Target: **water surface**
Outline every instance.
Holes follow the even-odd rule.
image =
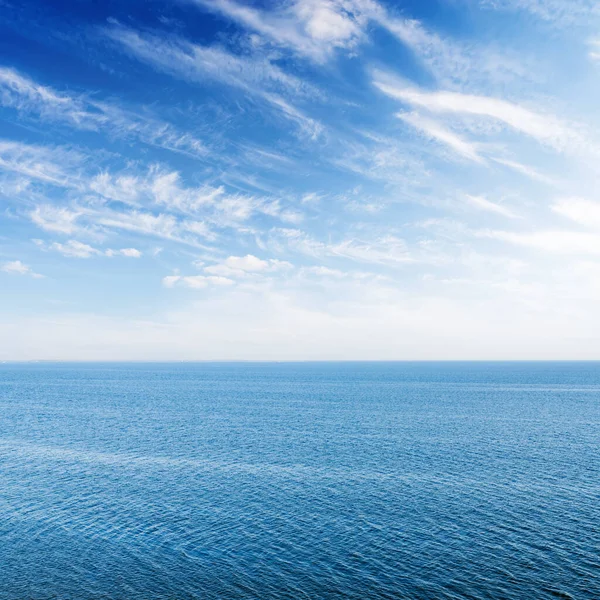
[[[600,598],[600,363],[389,363],[215,364],[0,364],[0,599],[139,600],[210,598],[325,598],[504,599]]]

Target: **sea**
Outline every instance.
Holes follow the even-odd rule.
[[[0,365],[0,600],[361,599],[504,599],[509,600],[600,599],[600,363],[568,362],[358,362],[330,363],[177,363],[163,364],[37,363]]]

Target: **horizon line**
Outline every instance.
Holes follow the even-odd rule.
[[[114,360],[108,359],[1,359],[0,364],[30,364],[49,363],[94,364],[221,364],[280,364],[321,363],[410,363],[600,363],[600,358],[586,359],[553,358],[547,359],[532,358],[528,359],[472,359],[468,358],[460,359],[434,359],[285,359],[281,360],[273,359],[131,359],[127,360],[118,359]]]

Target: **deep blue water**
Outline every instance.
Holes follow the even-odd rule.
[[[324,598],[507,599],[600,598],[600,363],[332,363],[324,364],[70,364],[0,365],[0,599],[142,600],[207,598]]]

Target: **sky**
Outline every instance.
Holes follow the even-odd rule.
[[[0,0],[0,360],[339,360],[600,359],[600,4],[592,0],[211,0]]]

